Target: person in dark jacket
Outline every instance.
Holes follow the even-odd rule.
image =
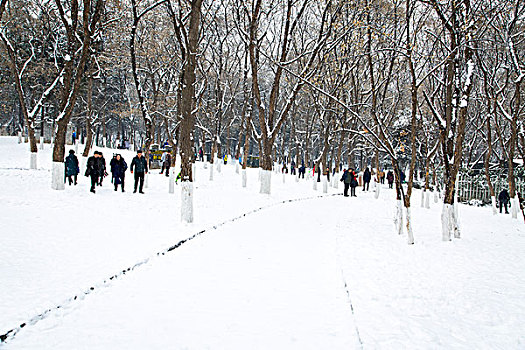
[[[101,165],[102,163],[98,160],[100,156],[98,151],[95,151],[93,156],[89,157],[87,163],[85,176],[87,176],[91,177],[91,187],[90,192],[95,193],[95,187],[98,183],[99,179],[99,176],[101,172]]]
[[[75,154],[74,150],[70,150],[68,155],[65,160],[65,168],[66,176],[68,180],[70,185],[74,182],[74,185],[77,185],[77,176],[79,172],[79,164],[78,159]],[[73,180],[72,176],[73,178],[74,176],[74,181]]]
[[[299,178],[301,178],[301,176],[304,180],[306,169],[304,164],[303,163],[299,169]]]
[[[117,160],[116,159],[117,154],[113,154],[113,156],[110,162],[110,171],[112,175],[112,177],[111,182],[114,183],[114,168]]]
[[[112,159],[113,164],[112,169],[114,181],[114,190],[117,191],[119,183],[121,187],[122,192],[125,192],[124,187],[125,172],[127,169],[127,165],[125,161],[121,156],[120,154],[117,154],[114,160],[114,163]]]
[[[143,191],[144,177],[146,173],[147,175],[148,169],[147,162],[145,158],[142,154],[142,150],[138,150],[137,155],[133,159],[130,168],[131,173],[134,173],[134,180],[135,178],[134,187],[134,193],[138,192],[137,191],[137,187],[139,184],[139,193],[144,193]]]
[[[106,162],[104,157],[103,156],[102,152],[99,151],[98,154],[99,156],[97,160],[99,164],[99,176],[97,185],[100,186],[102,186],[102,182],[104,177],[108,175],[106,169]]]
[[[369,184],[371,180],[371,173],[368,167],[367,167],[364,172],[363,175],[363,191],[368,191],[369,189]]]
[[[499,202],[500,213],[502,213],[502,209],[504,205],[505,208],[505,214],[509,214],[508,209],[508,204],[510,200],[510,197],[508,192],[507,189],[503,189],[499,194],[498,198]]]
[[[347,179],[344,181],[348,181],[348,182],[350,186],[350,196],[355,197],[357,197],[355,193],[355,189],[357,186],[357,176],[354,170],[355,169],[349,168],[351,169],[348,169]]]
[[[393,188],[394,176],[392,171],[390,169],[387,173],[387,179],[390,190],[391,189]]]
[[[348,173],[348,172],[345,168],[343,171],[343,174],[340,180],[340,181],[344,183],[344,191],[343,195],[346,197],[348,197],[348,190],[350,186],[350,181],[347,181]]]
[[[163,166],[166,172],[165,171],[165,176],[168,177],[169,177],[169,173],[171,165],[171,154],[168,152],[167,151],[165,158],[164,163],[163,161]]]

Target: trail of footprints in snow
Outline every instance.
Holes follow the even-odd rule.
[[[96,290],[109,285],[111,281],[115,280],[134,270],[139,267],[148,263],[155,257],[163,256],[208,231],[215,230],[225,225],[239,220],[245,217],[266,209],[283,204],[333,196],[339,196],[342,194],[338,193],[339,194],[322,195],[304,198],[293,199],[285,200],[255,209],[243,214],[215,225],[208,229],[202,230],[187,238],[180,241],[167,249],[157,253],[153,256],[145,259],[122,271],[106,279],[102,282],[90,287],[82,292],[66,300],[58,306],[50,308],[35,316],[25,322],[3,334],[0,335],[0,343],[6,342],[17,334],[24,328],[30,325],[34,325],[40,321],[45,319],[53,312],[62,309],[76,301],[82,300]]]

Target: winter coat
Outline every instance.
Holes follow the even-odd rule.
[[[387,176],[387,180],[389,184],[393,183],[394,179],[394,175],[393,175],[392,171],[388,171]]]
[[[93,175],[100,176],[100,174],[103,174],[103,168],[102,170],[103,163],[98,160],[101,158],[95,158],[95,156],[91,156],[90,158],[89,156],[87,163],[85,176],[89,176]]]
[[[78,159],[74,154],[70,154],[66,157],[65,162],[65,166],[66,176],[74,176],[78,174],[79,172],[79,164]]]
[[[125,172],[127,169],[127,165],[124,159],[122,158],[121,157],[120,161],[115,159],[114,165],[113,168],[113,175],[115,179],[115,184],[120,184],[121,182],[120,180],[124,178],[125,176]]]
[[[347,172],[348,171],[344,170],[343,174],[340,180],[341,181],[347,183],[345,180],[346,180],[347,176]]]
[[[510,199],[510,197],[508,191],[505,189],[499,193],[498,199],[500,203],[507,203]]]
[[[357,182],[356,175],[354,171],[346,171],[343,176],[344,178],[343,180],[345,184],[349,184],[352,187],[357,187]]]
[[[132,161],[130,168],[130,169],[133,173],[134,168],[137,173],[141,173],[148,172],[148,168],[146,159],[143,157],[139,158],[138,156],[135,156]]]
[[[95,158],[96,167],[98,176],[105,176],[106,174],[106,163],[104,158],[102,157],[98,157],[100,158]]]
[[[110,164],[110,171],[113,175],[114,177],[115,175],[114,176],[115,169],[115,165],[117,161],[116,157],[115,157],[111,159]]]
[[[366,184],[366,182],[370,182],[371,178],[371,173],[369,169],[367,169],[369,168],[365,169],[363,176],[363,180]]]
[[[163,163],[164,166],[169,168],[171,164],[171,155],[168,153],[166,153],[164,158]]]

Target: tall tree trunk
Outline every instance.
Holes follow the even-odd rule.
[[[92,144],[93,137],[92,122],[92,117],[93,113],[92,106],[92,102],[93,80],[93,75],[89,73],[87,84],[88,82],[87,89],[87,112],[85,120],[86,126],[86,141],[84,149],[82,156],[84,157],[88,157]]]
[[[103,0],[97,0],[93,8],[91,1],[85,0],[82,13],[83,17],[83,39],[78,62],[73,66],[73,58],[66,62],[64,85],[61,96],[60,111],[57,118],[57,126],[53,151],[52,188],[58,190],[64,190],[64,175],[65,169],[64,165],[65,147],[67,128],[71,117],[74,110],[84,72],[85,67],[90,54],[91,41],[102,12],[104,4]],[[78,39],[74,29],[66,25],[68,41],[69,56],[72,58],[76,56],[76,43]],[[69,22],[61,10],[61,16],[64,23]],[[56,0],[57,7],[61,8],[60,0]]]
[[[196,78],[195,71],[197,64],[197,55],[199,39],[202,0],[193,0],[191,3],[191,9],[188,33],[188,43],[186,57],[183,69],[183,83],[181,91],[181,100],[182,104],[181,108],[182,116],[182,120],[180,125],[181,179],[182,191],[181,198],[182,202],[181,209],[181,216],[182,220],[189,223],[193,222],[193,176],[192,171],[193,145],[193,136],[195,121],[194,109],[195,105],[195,86]]]

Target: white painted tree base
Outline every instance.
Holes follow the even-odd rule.
[[[318,188],[316,179],[313,179],[313,190],[316,191],[317,191],[317,187]]]
[[[187,223],[192,223],[194,219],[193,214],[193,183],[188,181],[182,181],[181,184],[181,221]]]
[[[495,196],[491,196],[491,201],[492,205],[493,215],[497,215],[498,212],[496,202],[496,198]]]
[[[220,173],[221,173],[221,162],[224,160],[218,159],[217,162],[217,172]]]
[[[439,199],[439,196],[437,191],[434,191],[434,202],[437,203],[438,203]]]
[[[88,157],[81,156],[80,167],[80,174],[83,175],[85,174],[87,162]]]
[[[299,175],[295,176],[295,181],[298,182],[299,182]]]
[[[20,132],[18,132],[18,142],[20,145],[23,141],[22,137],[22,133]]]
[[[515,198],[511,198],[511,214],[513,219],[517,219],[518,217],[518,212],[520,209],[519,203],[519,199],[516,194]]]
[[[75,153],[78,154],[78,150],[79,144],[78,140],[75,140]]]
[[[425,198],[426,190],[422,190],[421,193],[421,207],[424,208],[425,204]]]
[[[144,184],[144,188],[148,188],[149,182],[149,172],[145,174]]]
[[[338,189],[339,187],[339,179],[338,181],[339,176],[336,176],[339,174],[335,174],[337,175],[333,178],[333,187],[334,189]]]
[[[192,163],[192,182],[196,182],[196,164],[194,163]]]
[[[175,192],[175,181],[176,177],[175,173],[175,169],[173,167],[168,171],[170,171],[169,176],[169,192],[170,194],[174,194]]]
[[[286,183],[286,175],[284,172],[282,175],[283,183]]]
[[[261,173],[261,178],[260,193],[263,194],[271,194],[271,171],[269,170],[262,170]]]
[[[412,228],[411,208],[406,208],[406,219],[407,225],[406,223],[407,228],[407,232],[408,236],[407,239],[407,243],[410,245],[414,244],[414,238]]]
[[[328,182],[326,177],[323,177],[322,183],[323,185],[323,193],[328,193]]]
[[[247,187],[247,173],[246,169],[242,169],[241,174],[242,183],[242,187],[245,188]]]
[[[53,162],[52,167],[52,183],[51,185],[52,189],[57,190],[64,190],[65,188],[65,164],[62,162]]]
[[[381,188],[380,184],[375,184],[377,185],[376,188],[375,195],[375,199],[378,199],[380,195],[381,189]]]
[[[40,150],[44,150],[44,138],[42,137],[40,137],[40,144],[39,146]]]
[[[213,181],[214,177],[214,168],[212,163],[210,167],[209,181]]]
[[[238,161],[237,161],[235,166],[235,170],[238,175],[240,172],[240,167]]]
[[[207,166],[208,162],[206,161],[204,161],[204,163],[203,168],[206,169],[207,169],[208,165]]]
[[[426,191],[425,196],[425,207],[426,209],[430,209],[430,195],[429,191]]]
[[[397,200],[396,209],[394,219],[394,223],[396,231],[399,235],[403,235],[403,204],[402,200]]]
[[[36,170],[37,168],[37,154],[36,152],[32,152],[30,155],[30,169]]]
[[[459,238],[460,234],[458,222],[454,205],[444,204],[441,216],[442,226],[442,241],[452,241],[452,235],[457,238]]]

